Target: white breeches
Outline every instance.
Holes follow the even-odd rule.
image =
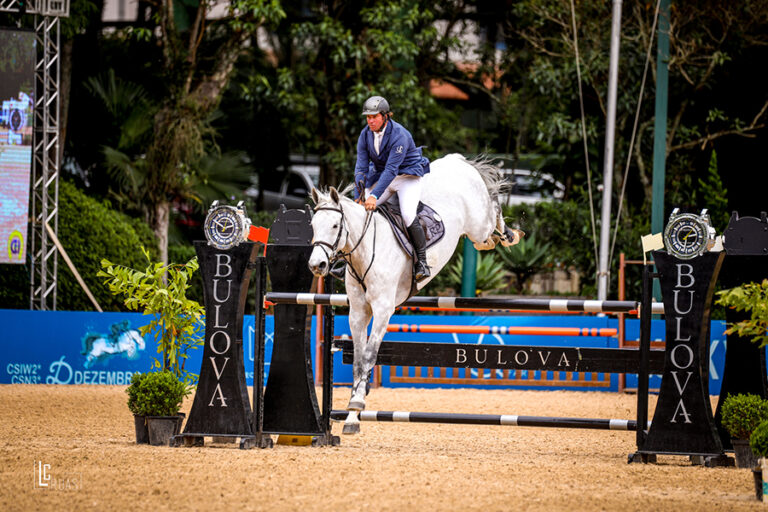
[[[417,210],[421,195],[422,185],[420,176],[402,174],[395,177],[379,199],[377,199],[377,203],[382,204],[391,197],[393,193],[397,193],[399,201],[401,214],[406,226],[410,226],[416,218]],[[367,199],[374,187],[366,188],[365,194]]]

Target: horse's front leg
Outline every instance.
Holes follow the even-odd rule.
[[[363,357],[363,371],[366,377],[367,383],[376,364],[378,352],[384,337],[391,317],[394,312],[394,303],[387,303],[385,304],[376,304],[372,305],[373,321],[371,332],[364,350]]]
[[[364,359],[365,349],[368,343],[367,329],[371,319],[372,313],[370,306],[366,302],[356,304],[350,308],[349,318],[350,328],[353,339],[354,352],[353,357],[353,384],[351,396],[347,409],[350,410],[360,410],[364,409],[365,384],[367,380],[364,368]]]
[[[391,316],[394,312],[394,305],[372,307],[373,321],[371,333],[367,338],[367,343],[358,351],[357,342],[355,348],[355,364],[361,361],[360,374],[356,365],[353,369],[354,375],[353,393],[348,407],[350,411],[344,423],[343,434],[354,434],[360,431],[358,412],[365,409],[365,399],[368,389],[369,381],[375,365],[379,348],[381,344]]]

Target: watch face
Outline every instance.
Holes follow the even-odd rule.
[[[667,252],[681,259],[691,259],[700,255],[708,248],[709,232],[709,227],[706,221],[699,216],[692,214],[681,214],[681,215],[671,218],[664,231],[664,241]]]
[[[219,249],[225,250],[239,244],[243,239],[243,234],[245,228],[242,215],[238,213],[236,209],[230,206],[218,206],[209,212],[204,225],[204,231],[209,244],[214,246]]]

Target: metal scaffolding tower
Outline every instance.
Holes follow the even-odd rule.
[[[58,235],[58,185],[60,166],[59,120],[60,104],[60,18],[69,16],[69,0],[0,0],[0,12],[8,12],[34,16],[34,23],[37,45],[37,58],[35,72],[34,127],[30,215],[31,223],[28,252],[30,259],[30,309],[47,310],[56,308],[57,271],[58,251],[50,234]]]

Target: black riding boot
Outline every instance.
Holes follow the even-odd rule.
[[[422,226],[416,218],[411,225],[407,228],[417,259],[414,265],[414,277],[416,281],[420,281],[430,276],[430,269],[428,265],[425,252],[426,240]]]

